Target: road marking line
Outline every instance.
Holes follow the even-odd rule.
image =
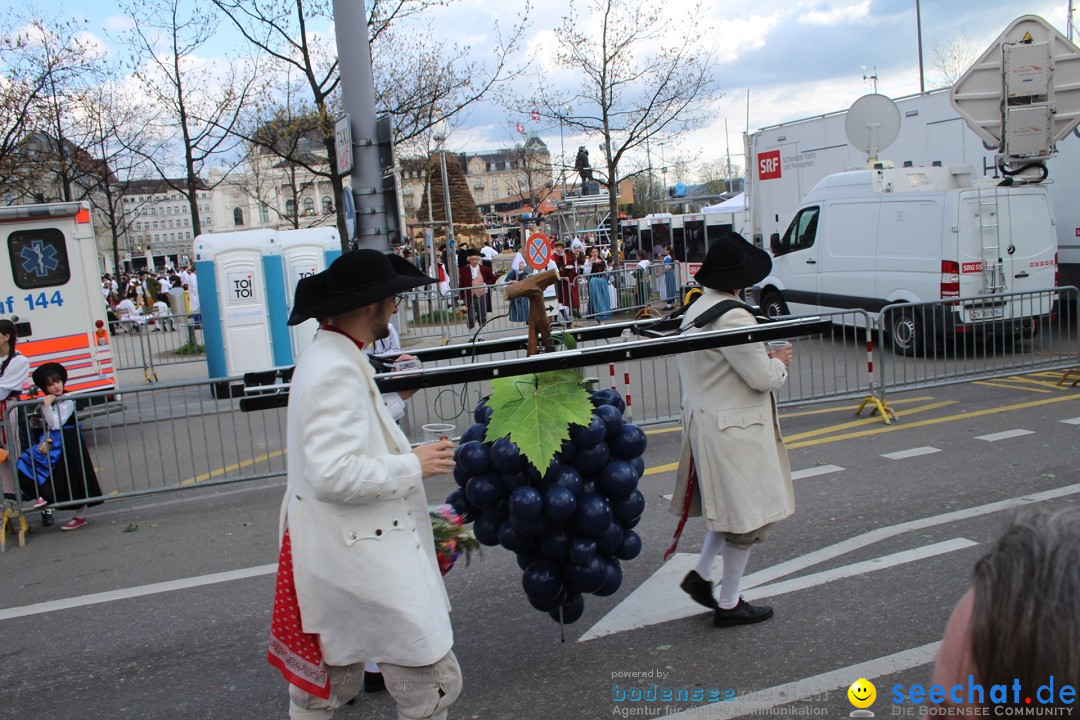
[[[1034,434],[1034,431],[1022,429],[1013,429],[996,433],[980,436],[975,436],[975,439],[982,440],[988,442],[993,442],[1027,435]]]
[[[853,412],[859,409],[859,405],[846,405],[846,406],[834,408],[826,408],[822,410],[807,410],[800,412],[780,412],[780,419],[791,418],[802,418],[814,415],[826,415],[830,412]],[[906,397],[902,399],[896,400],[888,405],[909,405],[913,403],[924,403],[934,398],[929,395],[924,395],[920,397]]]
[[[843,471],[845,468],[833,465],[826,465],[792,472],[792,480],[836,472]],[[647,475],[663,473],[677,470],[679,463],[676,462],[652,467],[645,470],[643,474]],[[663,496],[670,498],[670,496]]]
[[[791,476],[793,480],[806,478],[843,471],[845,468],[833,465],[824,465],[791,472]]]
[[[937,453],[942,451],[940,449],[928,446],[924,446],[906,450],[883,454],[880,456],[891,460],[897,460]]]
[[[977,542],[964,538],[953,539],[883,556],[780,582],[744,588],[744,594],[752,599],[772,597],[813,587],[840,579],[866,574],[875,571],[975,546]]]
[[[854,412],[859,408],[858,404],[840,407],[820,409],[798,412],[780,412],[778,416],[782,420],[790,418],[819,415],[843,412]],[[933,396],[920,396],[890,401],[890,406],[898,406],[933,400]],[[676,432],[681,432],[682,428],[681,424],[670,427],[646,430],[646,435],[655,435]]]
[[[1055,382],[1037,380],[1027,377],[1013,376],[1004,380],[1009,382],[1013,382],[1036,385],[1049,389],[1052,391],[1066,391],[1071,389],[1062,385],[1059,385]]]
[[[970,384],[1008,389],[1031,392],[1048,394],[1052,392],[1051,390],[1042,389],[1023,386],[1010,384],[1003,382],[974,381]]]
[[[237,470],[284,455],[287,451],[283,449],[265,454],[204,473],[181,481],[179,485],[188,485],[198,483]]]
[[[1076,417],[1078,418],[1073,418],[1061,420],[1060,422],[1067,424],[1080,425],[1080,417]]]
[[[0,610],[0,621],[75,608],[90,605],[151,595],[166,592],[191,588],[272,574],[277,571],[277,563],[169,581],[45,602]]]
[[[851,678],[873,679],[906,671],[933,662],[941,643],[937,641],[778,686],[748,693],[733,699],[695,707],[681,712],[665,715],[668,719],[697,720],[704,718],[711,720],[723,720],[751,715],[793,702],[813,697],[832,690],[847,688],[851,683]]]
[[[682,575],[697,563],[696,556],[686,553],[680,553],[655,573],[580,637],[577,641],[582,642],[617,633],[701,614],[704,610],[677,586]],[[765,571],[746,577],[742,595],[749,600],[772,598],[842,579],[858,576],[908,563],[975,546],[975,542],[961,537],[846,565],[790,580],[765,585],[759,581]],[[722,562],[712,575],[718,578],[722,576]]]
[[[960,420],[967,420],[977,417],[1042,406],[1060,402],[1064,402],[1080,399],[1080,393],[1075,394],[1063,395],[1011,405],[928,419],[907,423],[899,423],[887,426],[796,443],[787,444],[788,450],[822,444],[921,427]]]
[[[844,423],[795,434],[785,437],[785,442],[824,435],[834,432],[854,428],[880,424],[881,420],[878,416],[871,415],[870,417],[862,418]],[[937,409],[958,403],[960,401],[948,400],[929,404],[905,410],[904,415],[905,420],[912,415]]]
[[[668,493],[670,494],[665,494],[661,495],[662,499],[670,501],[672,499],[673,493]]]

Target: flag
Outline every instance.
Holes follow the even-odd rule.
[[[531,112],[531,120],[534,122],[539,122],[541,119],[541,115],[538,109],[533,109]]]
[[[515,127],[516,131],[520,133],[524,134],[525,130],[523,123],[518,122]]]

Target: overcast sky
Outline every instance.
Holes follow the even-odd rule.
[[[741,164],[743,132],[781,122],[844,109],[859,97],[873,91],[872,82],[863,77],[876,74],[878,92],[895,98],[919,91],[918,38],[914,0],[706,0],[706,22],[696,26],[717,56],[716,85],[722,93],[708,126],[691,134],[676,147],[666,147],[669,163],[674,152],[709,160],[725,156],[725,119],[732,160]],[[966,38],[978,55],[1018,15],[1038,14],[1065,33],[1067,0],[920,0],[924,67],[928,82],[940,74],[934,66],[934,49]],[[482,59],[489,52],[494,22],[511,23],[521,4],[518,0],[450,0],[450,7],[434,10],[422,21],[435,38],[468,43]],[[556,153],[560,143],[558,125],[530,122],[527,108],[519,116],[490,104],[474,107],[456,128],[448,144],[459,151],[477,151],[514,143],[514,124],[523,122],[527,132],[537,132]],[[103,0],[37,0],[33,5],[48,12],[75,13],[88,20],[88,30],[110,46],[109,34],[124,26],[115,2]],[[548,57],[553,50],[552,33],[566,11],[568,0],[540,0],[534,6],[527,38],[518,56]],[[237,39],[225,35],[211,50],[223,52]],[[665,0],[665,5],[677,15],[688,0]],[[580,139],[566,137],[568,148]],[[576,0],[585,8],[588,0]]]

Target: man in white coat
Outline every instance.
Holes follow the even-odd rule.
[[[422,478],[450,471],[453,466],[453,443],[444,441],[413,448],[385,408],[363,348],[386,336],[398,293],[436,281],[424,275],[399,275],[383,253],[365,249],[343,254],[323,272],[302,280],[289,325],[314,317],[322,321],[317,337],[302,355],[292,377],[287,417],[288,481],[279,524],[282,538],[268,658],[290,682],[290,719],[331,718],[334,709],[354,698],[363,680],[363,661],[378,662],[401,719],[443,719],[461,690],[461,670],[454,655],[449,603],[437,562]]]
[[[671,510],[682,517],[675,542],[688,515],[704,515],[707,532],[697,566],[682,580],[681,587],[697,602],[715,611],[714,625],[721,627],[760,622],[773,617],[772,607],[751,605],[740,597],[739,590],[752,545],[764,539],[770,526],[794,513],[794,498],[789,464],[778,422],[773,392],[784,384],[792,354],[791,346],[768,353],[764,343],[749,343],[679,355],[678,364],[681,379],[684,441]],[[742,290],[767,276],[771,268],[771,257],[733,232],[716,239],[694,279],[705,291],[689,308],[682,324],[692,333],[756,325],[754,317],[738,297]],[[711,569],[718,554],[722,554],[723,565],[719,599],[714,596]],[[730,309],[698,328],[693,322],[724,300]]]

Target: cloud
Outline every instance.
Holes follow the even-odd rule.
[[[870,0],[862,0],[859,2],[837,6],[830,3],[826,4],[826,9],[812,9],[797,16],[797,22],[810,25],[821,25],[826,26],[848,24],[868,19],[870,15]]]
[[[123,15],[114,15],[105,18],[102,24],[103,29],[107,31],[116,33],[121,32],[126,32],[134,27],[134,22],[129,16]]]

